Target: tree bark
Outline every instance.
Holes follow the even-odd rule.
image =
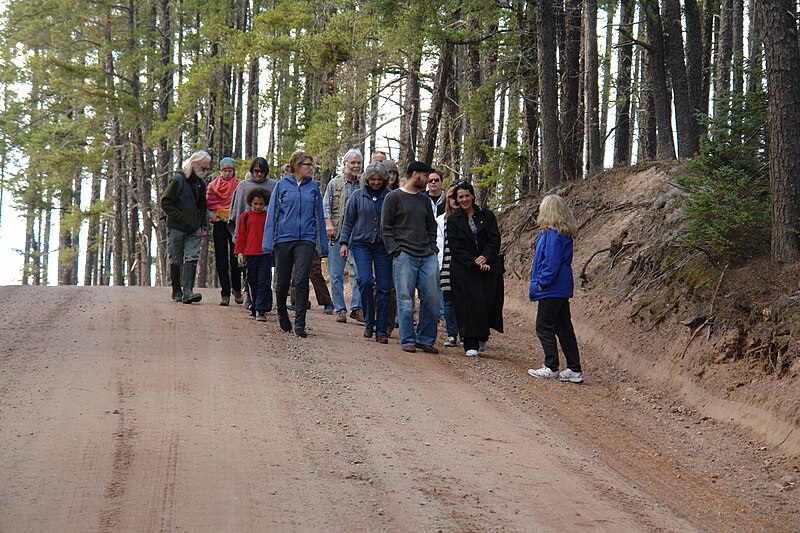
[[[598,83],[599,67],[597,41],[597,0],[584,0],[584,35],[585,57],[586,64],[584,82],[586,115],[587,151],[587,170],[589,177],[603,171],[603,154],[600,140],[599,93]]]
[[[657,158],[663,160],[675,158],[675,152],[671,122],[671,101],[666,78],[664,52],[664,42],[660,12],[657,0],[643,0],[641,5],[645,15],[648,38],[648,50],[650,58],[648,62],[648,69],[651,79],[655,112],[657,143]]]
[[[792,264],[800,260],[800,172],[800,50],[798,46],[798,31],[794,16],[794,5],[792,0],[761,0],[756,3],[761,32],[764,41],[769,99],[768,112],[770,185],[772,196],[772,239],[771,246],[772,258],[779,264]]]
[[[699,148],[698,126],[693,112],[686,67],[684,60],[684,49],[682,33],[680,5],[679,0],[664,0],[664,8],[663,21],[665,30],[664,37],[665,53],[669,70],[674,98],[678,145],[678,156],[682,158],[689,158],[696,154]]]
[[[434,81],[433,90],[424,139],[420,151],[420,160],[429,164],[433,163],[433,157],[447,88],[450,81],[452,70],[453,43],[447,40],[441,45],[440,57]]]
[[[633,49],[632,35],[633,27],[633,18],[635,10],[635,0],[622,0],[621,7],[618,45],[618,54],[616,115],[614,154],[614,167],[628,166],[632,160],[629,147],[631,122],[630,118],[631,102],[631,72]]]
[[[541,156],[540,173],[541,185],[544,190],[549,190],[558,186],[561,182],[559,159],[558,104],[558,97],[556,63],[556,18],[550,1],[538,2],[538,37],[537,58],[538,78],[540,90],[541,140]]]
[[[564,8],[562,48],[561,57],[561,92],[560,115],[561,175],[564,180],[577,181],[582,175],[581,161],[582,145],[583,140],[581,122],[582,118],[579,112],[579,93],[581,73],[580,68],[581,50],[582,0],[566,0]]]

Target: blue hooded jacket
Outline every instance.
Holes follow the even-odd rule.
[[[573,248],[573,237],[559,234],[555,229],[547,229],[539,234],[534,255],[529,292],[531,302],[545,298],[572,298],[574,291],[574,284],[572,268]]]
[[[264,253],[269,254],[273,253],[274,244],[295,241],[307,241],[315,244],[317,253],[321,257],[328,257],[328,244],[325,227],[321,192],[318,184],[308,177],[298,184],[294,176],[287,174],[275,185],[271,195],[267,215],[262,246]]]

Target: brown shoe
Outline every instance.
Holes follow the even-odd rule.
[[[347,318],[346,313],[342,312],[338,312],[340,313],[337,313],[336,322],[342,323],[346,323],[347,322]]]
[[[415,353],[416,351],[416,349],[414,345],[401,345],[401,349],[405,352],[411,353]]]
[[[424,352],[433,354],[437,354],[439,353],[437,349],[432,345],[426,344],[420,344],[418,343],[414,346]]]
[[[364,318],[363,313],[361,309],[355,309],[350,312],[350,317],[358,322],[364,322]]]

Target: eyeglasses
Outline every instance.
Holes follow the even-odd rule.
[[[314,165],[314,163],[301,163],[301,166],[306,166],[313,167]]]
[[[429,178],[429,182],[434,182],[434,183],[443,181],[442,180],[442,178]]]

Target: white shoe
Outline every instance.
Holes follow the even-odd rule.
[[[583,382],[582,372],[575,372],[569,369],[567,369],[559,373],[559,377],[560,381],[565,382],[579,383]]]
[[[458,341],[456,337],[450,336],[444,341],[443,346],[448,347],[454,347],[458,346]]]
[[[465,355],[469,357],[477,357],[480,355],[479,354],[478,350],[470,349],[465,352]]]
[[[479,341],[479,352],[481,353],[485,353],[487,344],[487,342],[483,341]]]
[[[530,369],[527,371],[530,376],[535,377],[541,379],[549,379],[557,377],[558,373],[550,369],[549,367],[544,366],[538,369]]]

